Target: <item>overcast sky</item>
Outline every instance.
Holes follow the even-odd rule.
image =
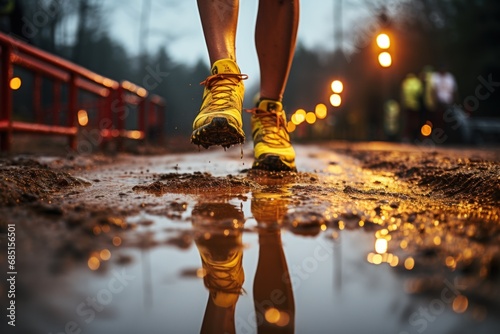
[[[192,64],[201,59],[208,64],[208,58],[197,8],[196,0],[152,0],[149,23],[149,33],[147,41],[147,50],[153,52],[160,47],[167,47],[170,54],[175,61]],[[333,7],[336,0],[302,0],[298,36],[299,41],[308,47],[331,51],[335,45],[333,36],[334,26],[333,19],[334,11]],[[258,0],[240,0],[240,10],[237,37],[237,59],[242,72],[249,74],[251,78],[258,78],[258,63],[254,43],[254,29],[258,4]],[[111,34],[125,45],[132,54],[137,54],[139,49],[139,41],[140,21],[142,5],[144,0],[122,0],[119,7],[112,7],[110,20]],[[362,4],[368,1],[382,3],[394,2],[399,0],[344,0],[343,25],[347,35],[344,48],[349,48],[350,41],[347,32],[367,24],[369,12],[368,8]],[[110,5],[116,5],[113,1],[109,1]]]

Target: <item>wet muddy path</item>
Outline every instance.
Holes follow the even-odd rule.
[[[250,148],[242,160],[238,149],[150,157],[125,155],[115,157],[35,158],[0,158],[0,231],[4,245],[8,224],[15,224],[18,274],[17,279],[18,327],[21,333],[79,332],[84,333],[164,333],[223,332],[252,333],[259,331],[310,333],[471,333],[497,333],[500,327],[500,153],[493,151],[430,149],[385,144],[333,145],[329,147],[298,146],[298,173],[268,173],[251,171]],[[1,265],[7,261],[2,247]],[[2,278],[2,295],[8,289]]]

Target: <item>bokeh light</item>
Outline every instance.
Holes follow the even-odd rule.
[[[82,126],[84,126],[88,125],[89,119],[88,120],[88,115],[87,111],[82,109],[83,110],[79,110],[77,114],[78,119],[78,123]]]
[[[430,135],[431,135],[432,131],[432,127],[428,124],[424,124],[421,128],[421,134],[426,137]]]
[[[384,33],[377,35],[376,41],[379,48],[383,49],[387,49],[390,47],[391,43],[390,39],[388,35]]]
[[[338,94],[332,94],[330,97],[330,101],[331,105],[335,107],[339,107],[341,105],[342,101],[341,96]]]
[[[22,83],[22,80],[18,77],[13,77],[10,81],[10,88],[13,90],[17,90],[21,87]]]
[[[315,114],[318,119],[322,119],[326,118],[327,114],[327,107],[325,104],[321,103],[319,104],[317,104],[315,108]]]
[[[307,123],[312,124],[314,124],[316,121],[316,117],[315,113],[311,112],[308,112],[306,115],[305,119]]]
[[[331,84],[331,88],[334,93],[338,94],[342,93],[343,89],[343,83],[339,80],[334,80]]]
[[[383,52],[379,54],[378,59],[381,66],[385,68],[390,67],[392,64],[392,57],[390,53],[386,52]]]

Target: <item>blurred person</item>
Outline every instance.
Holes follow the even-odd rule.
[[[420,102],[421,112],[423,119],[424,124],[429,118],[429,114],[434,108],[434,103],[432,82],[432,78],[434,71],[433,67],[429,65],[425,65],[422,69],[419,75],[422,85],[422,93]]]
[[[402,82],[401,89],[401,102],[404,130],[404,139],[413,141],[419,138],[420,134],[420,129],[424,121],[422,113],[422,107],[423,85],[421,80],[413,73],[409,73]]]
[[[441,65],[438,71],[432,74],[431,81],[431,86],[433,94],[434,108],[433,116],[431,120],[434,128],[444,128],[444,122],[443,117],[446,110],[454,105],[458,100],[458,90],[455,78],[448,70],[446,65]]]
[[[294,53],[299,17],[299,0],[261,0],[259,5],[255,33],[255,40],[261,74],[260,97],[255,109],[248,110],[252,113],[251,123],[254,151],[253,169],[295,171],[295,152],[291,144],[289,134],[286,128],[286,115],[283,109],[282,100]],[[198,0],[198,7],[211,65],[211,74],[202,83],[205,87],[200,111],[193,123],[192,143],[206,148],[216,145],[227,147],[244,143],[245,135],[242,128],[242,109],[244,94],[243,80],[247,79],[247,75],[241,73],[236,60],[235,44],[239,5],[239,0],[214,1],[206,0]]]
[[[384,105],[384,130],[387,140],[394,142],[399,140],[399,136],[401,129],[401,116],[400,107],[398,102],[390,98]]]

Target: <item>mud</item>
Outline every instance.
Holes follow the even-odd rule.
[[[136,191],[144,191],[159,196],[168,193],[175,193],[194,194],[207,192],[218,193],[229,193],[233,192],[242,193],[254,190],[260,186],[257,183],[238,177],[230,175],[223,177],[215,177],[208,173],[195,172],[193,173],[173,173],[163,174],[158,176],[159,180],[147,185],[142,185],[134,186],[132,189]]]
[[[56,171],[51,169],[46,165],[40,163],[34,160],[26,159],[2,159],[0,162],[0,206],[11,206],[19,204],[40,201],[50,202],[52,194],[59,191],[90,185],[90,183],[74,177],[63,171]]]
[[[360,151],[344,150],[343,153],[350,155],[359,160],[364,168],[381,171],[389,171],[402,180],[416,183],[420,186],[425,187],[432,191],[431,196],[451,198],[488,204],[498,203],[500,199],[500,162],[488,159],[484,156],[466,157],[455,153],[441,154],[436,151],[427,152],[415,151],[411,152],[387,151]],[[495,159],[499,157],[489,157]]]
[[[372,249],[363,255],[363,262],[393,271],[403,280],[406,294],[434,297],[453,281],[461,302],[475,320],[491,319],[500,307],[500,157],[496,151],[429,150],[423,151],[415,148],[362,145],[333,145],[322,149],[307,146],[298,150],[299,173],[244,170],[247,161],[228,172],[232,157],[222,158],[212,152],[197,165],[195,155],[154,156],[82,157],[67,159],[2,159],[0,167],[0,227],[14,221],[18,228],[19,260],[21,266],[38,275],[22,276],[20,299],[26,301],[41,289],[54,290],[50,275],[68,275],[82,266],[103,275],[113,266],[129,266],[142,259],[129,255],[128,249],[144,250],[170,248],[190,251],[200,231],[230,235],[240,230],[254,235],[263,227],[289,231],[295,236],[308,239],[324,237],[335,246],[346,232],[359,232],[373,239]],[[196,277],[196,270],[188,268],[178,273],[182,277]],[[111,250],[115,255],[110,259],[103,259],[101,252]],[[242,210],[243,203],[250,208],[251,214]],[[167,219],[168,226],[158,224],[161,219]],[[254,226],[244,222],[255,219]],[[26,254],[38,254],[36,260]]]

